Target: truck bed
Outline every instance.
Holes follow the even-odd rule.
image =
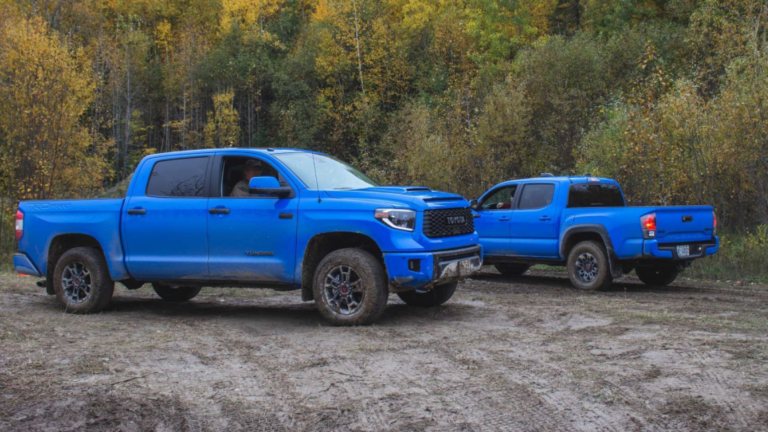
[[[124,199],[88,199],[82,200],[32,201],[20,203],[19,210],[24,213],[24,233],[19,243],[19,249],[31,262],[40,275],[46,275],[49,249],[54,239],[62,235],[89,235],[97,240],[108,258],[108,264],[112,278],[116,280],[122,279],[126,273],[123,258],[123,250],[120,235],[120,220]]]

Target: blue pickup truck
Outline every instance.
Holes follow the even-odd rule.
[[[124,199],[105,199],[20,202],[16,220],[19,251],[13,258],[17,272],[44,278],[39,284],[58,299],[70,313],[90,313],[102,310],[109,304],[116,281],[133,290],[149,282],[164,301],[186,301],[198,294],[202,286],[266,287],[281,290],[301,290],[303,301],[314,300],[322,315],[336,325],[369,324],[381,315],[392,291],[408,304],[427,307],[442,304],[452,297],[458,280],[481,269],[482,256],[469,203],[460,196],[419,187],[381,187],[358,170],[326,154],[292,149],[212,149],[161,154],[145,157],[137,167]],[[244,170],[258,171],[246,180]]]
[[[594,290],[608,287],[614,279],[634,270],[641,281],[649,285],[664,286],[674,281],[680,271],[690,265],[693,260],[717,253],[720,241],[716,235],[716,217],[712,206],[627,207],[621,188],[615,180],[589,176],[557,177],[543,173],[541,177],[504,182],[489,189],[479,199],[471,201],[477,230],[483,250],[485,263],[493,265],[503,275],[521,275],[533,264],[566,265],[571,282],[577,289]]]

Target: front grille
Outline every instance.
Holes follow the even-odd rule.
[[[450,209],[424,210],[424,218],[423,231],[425,236],[429,238],[435,238],[456,236],[470,234],[475,232],[473,216],[470,208],[454,208]],[[463,223],[455,223],[455,221],[460,220],[463,216]]]

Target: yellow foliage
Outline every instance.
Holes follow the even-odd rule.
[[[20,199],[37,199],[84,195],[100,187],[109,170],[105,155],[111,143],[86,127],[81,120],[93,99],[94,87],[89,61],[82,50],[71,50],[49,32],[46,24],[40,19],[5,20],[0,27],[0,87],[0,98],[3,102],[3,108],[0,112],[0,169],[5,195]]]

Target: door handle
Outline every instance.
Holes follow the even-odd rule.
[[[540,217],[540,220],[543,221],[547,221],[551,220],[551,218],[547,216],[544,216]]]
[[[210,208],[209,211],[210,214],[228,214],[230,213],[230,209],[226,208],[219,207],[215,208]]]
[[[500,217],[499,220],[500,221],[509,221],[509,218],[506,216],[502,216],[504,217]]]
[[[140,208],[132,208],[134,209],[130,209],[126,212],[130,215],[141,215],[146,214],[146,209]]]

